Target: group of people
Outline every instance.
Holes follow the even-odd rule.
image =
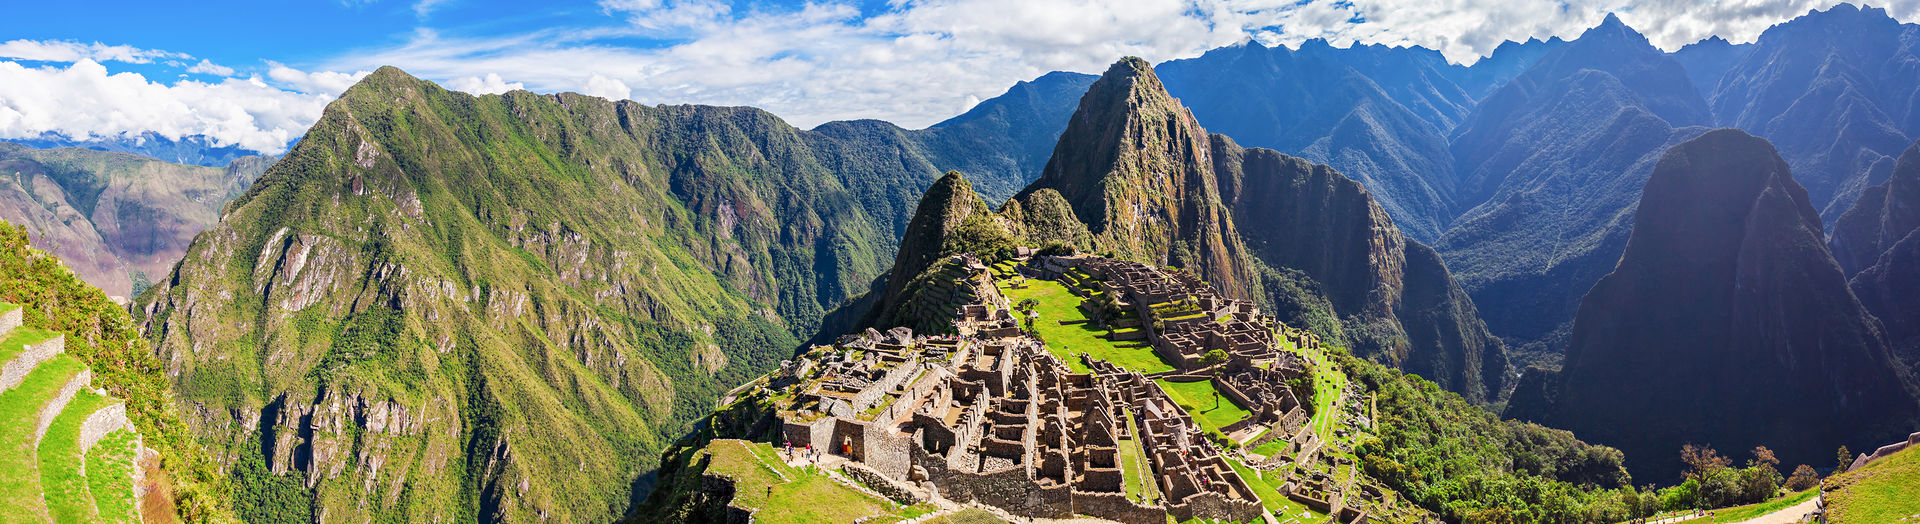
[[[817,462],[820,458],[819,451],[814,449],[812,445],[808,444],[800,452],[804,458],[810,461]],[[795,455],[795,449],[790,441],[784,441],[784,451],[786,459],[790,461],[794,459]]]

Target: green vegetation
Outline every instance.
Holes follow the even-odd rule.
[[[1920,514],[1920,447],[1909,448],[1866,465],[1858,470],[1838,474],[1828,479],[1828,515],[1831,522],[1846,523],[1874,523],[1910,520],[1912,515]]]
[[[1715,509],[1712,515],[1682,522],[1703,524],[1712,523],[1740,523],[1802,503],[1818,495],[1819,490],[1810,490],[1791,492],[1764,502],[1734,507]]]
[[[60,389],[84,368],[84,364],[69,356],[60,355],[41,363],[16,387],[0,395],[0,521],[13,522],[46,520],[46,507],[42,497],[43,488],[40,476],[34,439],[38,426],[40,409],[58,394]]]
[[[715,440],[706,447],[708,473],[726,476],[735,481],[735,492],[730,505],[754,511],[754,521],[775,524],[808,524],[822,522],[845,522],[885,515],[907,518],[925,512],[925,508],[899,508],[891,502],[873,497],[836,481],[827,474],[812,468],[793,468],[778,459],[776,451],[766,444],[734,440]]]
[[[20,354],[27,345],[39,344],[56,336],[55,332],[26,327],[14,329],[4,340],[0,340],[0,363],[10,360]],[[11,309],[18,309],[17,305],[6,304]]]
[[[99,520],[84,470],[84,455],[79,448],[80,430],[86,419],[98,409],[109,404],[111,400],[84,389],[75,394],[68,404],[55,418],[40,443],[37,454],[43,497],[50,514],[56,522],[89,522]]]
[[[1035,309],[1041,313],[1034,327],[1049,349],[1076,373],[1090,372],[1077,354],[1085,353],[1125,368],[1147,373],[1170,371],[1175,368],[1164,361],[1148,346],[1135,342],[1117,343],[1104,338],[1106,331],[1093,328],[1091,321],[1062,325],[1058,321],[1084,321],[1088,318],[1078,307],[1082,300],[1070,290],[1064,282],[1048,280],[1029,280],[1025,289],[1014,289],[1002,283],[1002,291],[1010,301],[1018,303],[1031,299],[1038,301]]]
[[[1334,360],[1358,384],[1377,396],[1377,437],[1362,442],[1354,450],[1365,473],[1446,519],[1473,522],[1527,522],[1616,521],[1652,513],[1638,503],[1642,497],[1631,486],[1620,451],[1577,441],[1571,433],[1516,421],[1506,421],[1425,379],[1395,371],[1365,360],[1335,352]]]
[[[140,522],[134,498],[134,487],[132,481],[137,466],[139,435],[124,429],[108,434],[87,453],[86,464],[90,493],[102,522],[121,524],[136,524]]]
[[[1220,428],[1237,422],[1251,415],[1249,411],[1226,397],[1220,395],[1212,380],[1206,380],[1191,382],[1175,382],[1164,379],[1155,379],[1156,383],[1204,429],[1210,433],[1220,434]]]
[[[1158,489],[1151,471],[1151,465],[1148,461],[1140,442],[1137,438],[1122,439],[1117,443],[1119,466],[1123,472],[1123,483],[1126,494],[1131,499],[1149,504],[1158,499]],[[1133,413],[1129,410],[1125,415],[1128,435],[1138,435]]]
[[[157,451],[170,483],[161,487],[161,493],[170,493],[177,516],[190,523],[231,518],[225,482],[180,421],[162,364],[128,316],[125,308],[110,301],[102,291],[81,281],[56,258],[29,248],[24,229],[0,223],[0,301],[21,304],[25,326],[65,334],[65,354],[42,364],[42,368],[53,369],[86,367],[93,372],[93,385],[125,403],[129,420],[141,431],[144,445]],[[33,451],[30,447],[6,454],[1,460],[33,461]],[[0,465],[0,471],[33,472],[32,465],[19,464],[11,468]],[[15,402],[0,402],[0,411],[22,405]],[[21,390],[8,391],[9,398]]]

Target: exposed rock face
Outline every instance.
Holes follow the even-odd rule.
[[[1828,224],[1849,208],[1861,191],[1883,180],[1896,155],[1920,136],[1920,66],[1920,25],[1899,23],[1880,8],[1863,8],[1844,3],[1773,26],[1759,36],[1750,52],[1726,73],[1713,98],[1712,107],[1721,124],[1742,128],[1775,144]]]
[[[58,256],[88,282],[113,296],[125,298],[165,275],[184,252],[195,234],[217,222],[223,204],[243,193],[274,159],[270,157],[241,157],[224,168],[173,164],[131,154],[67,148],[39,150],[11,143],[0,143],[0,218],[26,228],[34,242]]]
[[[1122,257],[1191,269],[1233,297],[1252,298],[1258,288],[1228,210],[1222,205],[1213,171],[1208,134],[1185,108],[1169,95],[1144,59],[1128,58],[1116,63],[1087,90],[1040,178],[1014,198],[1025,201],[1044,188],[1057,191],[1089,229],[1096,248]]]
[[[1637,478],[1671,479],[1680,462],[1668,459],[1685,443],[1708,444],[1725,451],[1764,445],[1777,451],[1783,463],[1822,463],[1839,442],[1860,448],[1909,430],[1919,408],[1909,378],[1895,367],[1877,323],[1847,288],[1842,273],[1821,242],[1820,219],[1786,164],[1763,139],[1732,129],[1713,131],[1668,150],[1647,182],[1628,245],[1614,272],[1602,279],[1581,303],[1564,367],[1551,403],[1515,400],[1515,405],[1551,406],[1544,415],[1517,413],[1570,429],[1586,438],[1618,447],[1637,460],[1629,465]]]
[[[1472,399],[1484,400],[1498,395],[1504,387],[1507,363],[1502,343],[1488,333],[1473,304],[1431,248],[1404,237],[1367,189],[1332,168],[1264,149],[1242,149],[1223,135],[1213,135],[1214,157],[1225,195],[1250,250],[1266,264],[1300,271],[1315,280],[1340,317],[1355,351],[1435,381]]]

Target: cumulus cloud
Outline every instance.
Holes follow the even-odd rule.
[[[97,42],[88,44],[68,41],[40,41],[17,39],[0,44],[0,57],[31,61],[64,62],[68,63],[86,60],[101,62],[112,61],[145,64],[172,59],[186,59],[191,57],[185,54],[120,45],[107,45]]]
[[[301,93],[273,87],[257,80],[226,79],[216,83],[183,80],[170,85],[150,81],[139,74],[125,72],[113,74],[97,61],[83,57],[66,67],[29,67],[13,61],[0,61],[0,137],[27,138],[53,133],[80,139],[134,135],[149,132],[174,140],[203,134],[217,146],[234,146],[274,154],[283,152],[287,143],[302,134],[317,118],[332,95]]]
[[[216,64],[204,59],[198,63],[186,69],[187,73],[206,74],[221,76],[232,76],[234,73],[234,69]]]
[[[587,81],[582,93],[588,95],[617,100],[628,99],[631,95],[631,89],[624,83],[619,80],[606,77],[595,73]]]
[[[268,62],[269,66],[268,77],[276,82],[293,88],[299,91],[337,96],[370,72],[363,70],[353,73],[345,73],[330,71],[314,72],[310,73],[275,62]]]
[[[455,79],[446,83],[446,87],[476,95],[499,94],[515,90],[525,89],[525,84],[518,82],[505,82],[498,73],[487,73],[484,77],[478,76],[470,76]]]

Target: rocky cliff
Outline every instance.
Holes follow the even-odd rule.
[[[1915,371],[1920,371],[1920,310],[1912,299],[1920,288],[1920,233],[1920,181],[1920,142],[1916,142],[1901,155],[1888,180],[1864,190],[1854,205],[1835,222],[1829,245],[1843,270],[1852,275],[1850,286],[1866,307],[1881,320],[1896,355]]]
[[[1823,246],[1819,216],[1779,155],[1763,140],[1730,128],[1711,132],[1667,150],[1647,182],[1625,252],[1614,271],[1599,282],[1581,303],[1564,367],[1550,402],[1514,400],[1515,406],[1551,406],[1542,414],[1509,413],[1537,418],[1640,457],[1628,465],[1638,479],[1671,479],[1681,463],[1668,459],[1685,443],[1708,444],[1720,449],[1772,448],[1784,463],[1822,463],[1838,443],[1861,448],[1908,430],[1919,410],[1908,376],[1895,368],[1878,324],[1848,289],[1841,271]]]

